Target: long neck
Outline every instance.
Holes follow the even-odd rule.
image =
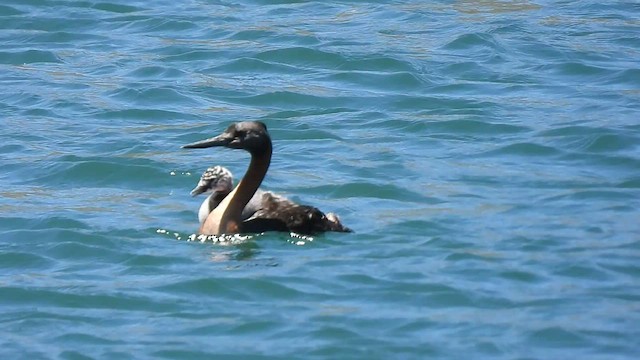
[[[242,231],[241,225],[242,221],[241,215],[244,208],[250,200],[261,184],[266,174],[269,167],[272,153],[272,147],[269,141],[267,149],[259,154],[252,154],[249,166],[244,176],[237,186],[228,196],[230,198],[228,205],[222,215],[219,225],[219,229],[226,233],[237,233]]]

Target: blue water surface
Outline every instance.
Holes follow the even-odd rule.
[[[640,5],[634,1],[275,1],[140,1],[4,0],[0,7],[0,359],[425,359],[429,358],[514,359],[638,359],[640,330]],[[274,157],[263,187],[327,211],[336,212],[355,233],[328,233],[306,238],[286,233],[268,233],[224,242],[190,241],[198,226],[197,211],[202,199],[188,196],[203,170],[212,165],[225,165],[240,179],[249,161],[248,153],[226,149],[184,150],[181,145],[220,133],[231,121],[258,120],[267,124],[274,143]]]

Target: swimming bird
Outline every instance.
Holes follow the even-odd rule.
[[[207,198],[203,201],[199,209],[198,216],[200,224],[203,224],[207,217],[233,189],[233,175],[227,168],[220,166],[216,166],[208,168],[204,171],[197,185],[190,193],[193,197],[202,194],[209,194]],[[247,219],[262,208],[261,205],[263,190],[258,189],[243,210],[241,216],[243,221]]]
[[[199,209],[198,216],[201,226],[212,210],[216,208],[222,201],[233,189],[233,175],[227,168],[220,166],[215,166],[207,169],[202,175],[197,185],[191,192],[192,197],[204,193],[209,193],[209,195],[202,203]],[[241,216],[243,221],[251,218],[252,223],[265,216],[276,209],[292,208],[299,205],[284,197],[271,192],[258,189],[243,210]],[[332,213],[325,214],[330,222],[339,222],[338,216]]]
[[[221,146],[233,149],[241,149],[250,153],[251,157],[249,166],[243,178],[239,183],[210,213],[200,227],[199,232],[206,235],[215,235],[254,232],[277,231],[287,231],[303,234],[310,234],[327,231],[350,232],[351,230],[343,225],[337,215],[331,213],[325,214],[315,207],[297,204],[283,197],[270,193],[263,193],[261,209],[245,220],[242,219],[242,211],[252,198],[261,184],[268,170],[272,155],[272,143],[265,124],[257,121],[245,121],[231,124],[223,133],[217,136],[183,146],[183,148],[205,148],[217,146]]]

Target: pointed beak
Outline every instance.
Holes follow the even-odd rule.
[[[210,190],[215,193],[215,192],[220,193],[227,194],[233,189],[233,184],[230,179],[223,178],[217,181],[214,188],[209,188],[209,184],[205,182],[200,181],[199,183],[190,193],[193,197],[206,192]]]
[[[220,135],[207,139],[188,144],[181,147],[184,148],[205,148],[219,146],[227,146],[233,139],[233,137],[226,133],[219,134]]]
[[[196,186],[190,193],[190,195],[194,197],[200,194],[201,194],[207,190],[206,187],[202,186]]]

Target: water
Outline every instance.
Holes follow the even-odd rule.
[[[553,1],[322,2],[316,1],[119,1],[8,0],[0,4],[0,146],[2,153],[0,180],[0,353],[2,358],[258,359],[262,358],[405,359],[443,358],[538,359],[577,357],[585,359],[634,359],[640,356],[640,285],[638,209],[640,205],[640,39],[640,6],[635,2]],[[340,215],[353,234],[330,233],[307,239],[274,232],[227,244],[186,241],[196,228],[200,199],[188,196],[204,168],[217,164],[227,166],[240,178],[249,160],[246,153],[223,149],[183,150],[183,144],[217,134],[233,120],[264,120],[274,140],[275,153],[264,187]]]

